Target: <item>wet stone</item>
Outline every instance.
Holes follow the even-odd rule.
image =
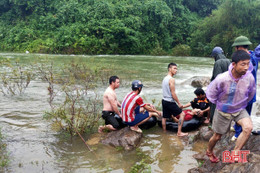
[[[256,173],[260,172],[260,149],[259,145],[260,139],[260,135],[251,135],[242,150],[248,150],[251,152],[250,153],[247,157],[247,163],[223,163],[222,152],[226,150],[230,151],[234,149],[235,145],[235,143],[230,140],[234,134],[234,132],[228,132],[227,134],[222,136],[221,140],[217,143],[214,149],[214,152],[216,156],[220,159],[220,162],[216,163],[211,163],[209,159],[205,156],[205,152],[203,152],[193,155],[193,157],[199,161],[203,161],[203,163],[200,167],[191,169],[187,172],[193,173],[202,172],[245,172]],[[199,139],[203,139],[210,138],[210,134],[212,130],[207,127],[201,127],[200,130]]]
[[[204,87],[208,85],[209,85],[210,81],[210,78],[209,77],[201,76],[195,76],[187,80],[182,83],[182,84],[186,85],[184,84],[190,85],[196,88],[200,87]]]
[[[126,150],[131,150],[135,148],[140,144],[142,136],[142,133],[138,133],[134,131],[132,131],[129,127],[125,127],[125,128],[115,131],[110,132],[106,134],[105,135],[101,142],[103,144],[109,145],[115,147],[122,147]]]

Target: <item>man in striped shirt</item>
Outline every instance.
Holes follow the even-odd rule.
[[[121,110],[121,112],[122,118],[125,124],[129,125],[131,130],[141,133],[142,133],[142,130],[138,127],[141,123],[142,124],[148,120],[153,116],[161,116],[161,112],[160,112],[154,108],[155,107],[150,104],[146,104],[144,103],[142,98],[139,95],[141,91],[143,86],[141,82],[142,81],[136,80],[132,82],[132,92],[128,93],[125,97],[122,103]],[[135,111],[136,107],[138,110],[139,106],[147,110],[145,113],[140,113],[136,114]]]

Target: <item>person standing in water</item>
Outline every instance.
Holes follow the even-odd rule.
[[[172,63],[168,64],[168,75],[163,79],[162,84],[163,95],[162,104],[163,113],[162,122],[162,127],[165,132],[166,130],[166,119],[175,117],[179,115],[178,126],[178,130],[177,135],[180,137],[189,135],[187,134],[189,133],[184,133],[181,131],[183,124],[185,115],[183,111],[182,110],[183,105],[180,102],[175,92],[175,80],[173,77],[177,72],[177,66],[175,63]]]

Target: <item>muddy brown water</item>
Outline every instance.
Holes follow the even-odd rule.
[[[198,166],[197,160],[193,159],[192,155],[205,150],[207,142],[198,141],[194,143],[189,143],[189,139],[178,138],[174,132],[163,133],[161,128],[157,126],[145,131],[140,145],[136,150],[130,151],[125,151],[98,143],[101,134],[96,133],[84,136],[90,146],[95,152],[89,152],[84,144],[79,137],[70,137],[55,131],[52,127],[50,122],[43,119],[44,112],[50,108],[47,102],[47,84],[39,80],[36,80],[31,82],[25,93],[20,96],[6,96],[0,95],[0,124],[9,155],[9,165],[3,172],[73,172],[77,173],[84,172],[128,172],[135,166],[142,163],[146,168],[145,172],[186,172],[191,168]],[[154,101],[157,106],[160,105],[161,95],[161,80],[166,75],[167,63],[174,61],[178,63],[179,69],[176,78],[176,88],[177,94],[183,104],[187,103],[194,98],[194,88],[188,85],[182,85],[183,82],[194,76],[203,76],[210,77],[212,72],[213,60],[208,58],[189,57],[191,58],[175,57],[127,56],[101,56],[95,57],[104,59],[105,63],[110,63],[111,59],[115,64],[125,64],[131,68],[133,61],[137,61],[137,71],[140,72],[140,79],[136,73],[137,78],[142,80],[145,86],[141,95],[147,103]],[[91,57],[87,56],[37,55],[3,53],[0,56],[13,59],[20,58],[25,62],[32,60],[34,56],[49,56],[56,61],[60,63],[63,58],[67,60],[74,58],[87,59]],[[130,91],[130,86],[124,85],[116,90],[120,102],[126,93]],[[260,121],[257,116],[259,112],[257,106],[254,106],[253,114],[255,118],[255,124],[258,125]],[[102,95],[106,86],[98,88],[98,94]],[[259,101],[255,104],[259,106]]]

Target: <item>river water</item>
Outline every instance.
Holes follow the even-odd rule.
[[[149,130],[145,130],[141,144],[136,150],[130,151],[124,151],[116,149],[112,147],[99,144],[100,134],[96,133],[84,136],[90,146],[95,152],[89,152],[84,144],[79,137],[75,137],[71,138],[52,129],[50,122],[43,119],[44,112],[51,109],[47,101],[48,95],[47,89],[48,85],[40,80],[32,81],[24,94],[20,96],[6,96],[0,95],[0,124],[9,155],[10,160],[9,165],[3,172],[73,172],[77,173],[84,172],[129,172],[135,165],[142,164],[146,166],[146,172],[186,172],[190,169],[199,165],[192,155],[204,151],[208,142],[197,142],[190,145],[189,140],[177,138],[176,133],[171,132],[163,133],[161,128],[157,126]],[[1,53],[0,58],[9,58],[12,60],[19,58],[21,62],[26,63],[33,61],[35,57],[42,58],[48,58],[58,63],[65,63],[73,59],[90,63],[101,62],[108,65],[113,64],[121,69],[117,74],[122,80],[122,86],[116,90],[119,102],[123,100],[124,95],[130,91],[130,80],[137,79],[141,80],[145,86],[141,94],[146,102],[152,102],[159,107],[162,95],[161,84],[162,79],[167,73],[167,66],[169,62],[174,62],[178,64],[178,72],[176,76],[176,91],[180,101],[184,104],[188,102],[194,98],[194,88],[184,82],[195,76],[211,77],[212,69],[214,63],[213,59],[196,57],[174,57],[166,56],[162,57],[146,56],[87,56],[81,55],[77,56],[29,54]],[[254,128],[260,130],[260,108],[259,85],[258,88],[257,102],[254,106],[252,116],[254,124]],[[100,86],[97,90],[98,95],[102,95],[107,86]],[[0,72],[2,72],[6,69],[2,66]]]

